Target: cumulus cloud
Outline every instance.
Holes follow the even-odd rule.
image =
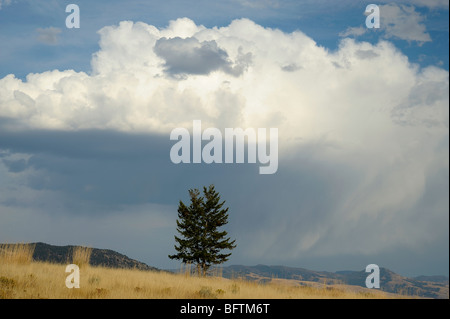
[[[62,32],[60,28],[50,27],[46,28],[37,28],[36,30],[38,34],[38,41],[39,41],[43,43],[51,45],[55,45],[57,44],[59,40],[58,35]]]
[[[105,128],[126,131],[139,131],[168,132],[175,126],[188,125],[193,117],[202,118],[206,123],[222,126],[234,120],[235,126],[263,126],[277,118],[293,137],[317,135],[322,130],[310,123],[301,129],[291,120],[301,113],[306,123],[310,115],[320,113],[321,122],[328,118],[320,106],[342,98],[348,108],[356,104],[339,93],[349,91],[361,98],[354,88],[359,83],[367,83],[372,88],[365,98],[370,102],[371,92],[381,91],[396,95],[398,99],[406,99],[413,86],[411,79],[419,78],[423,72],[407,62],[402,54],[387,41],[372,45],[347,39],[342,42],[338,51],[330,53],[299,31],[290,34],[262,27],[246,19],[236,20],[226,27],[208,29],[187,19],[180,19],[161,30],[143,23],[122,22],[118,25],[101,29],[100,51],[93,56],[91,74],[69,70],[29,74],[25,82],[10,75],[1,79],[0,116],[12,118],[25,127],[32,128],[77,129]],[[324,98],[318,91],[315,83],[326,83],[334,88]],[[163,77],[166,73],[187,75],[183,81]],[[385,70],[374,79],[367,71],[369,67]],[[429,74],[440,74],[445,71],[438,69],[426,69]],[[372,100],[379,100],[375,92]],[[342,68],[336,71],[337,64]],[[363,109],[370,109],[370,104]]]
[[[416,11],[414,6],[390,4],[380,6],[381,27],[384,29],[386,38],[396,38],[408,41],[415,41],[421,44],[432,41],[432,40],[428,32],[426,32],[426,26],[423,24],[424,18],[420,13]]]
[[[345,253],[376,253],[391,247],[421,249],[431,242],[448,237],[448,182],[443,181],[443,176],[448,176],[448,71],[435,67],[421,68],[411,63],[391,42],[385,40],[372,44],[344,37],[337,50],[330,52],[300,31],[289,33],[263,27],[247,19],[234,20],[228,26],[207,28],[187,19],[179,19],[160,29],[144,23],[123,22],[100,30],[100,50],[93,55],[91,73],[55,70],[28,75],[25,82],[10,74],[0,80],[0,148],[34,156],[27,158],[2,157],[0,177],[13,181],[23,178],[20,185],[27,185],[33,189],[29,196],[35,200],[37,192],[79,193],[80,202],[122,200],[121,205],[146,204],[150,193],[156,201],[162,189],[171,190],[174,184],[186,190],[188,181],[202,183],[215,176],[238,214],[233,226],[243,250],[254,257],[272,256],[286,260],[309,254],[326,255]],[[147,153],[143,148],[153,149],[151,145],[131,147],[134,141],[117,137],[139,134],[168,139],[170,131],[177,127],[191,128],[194,119],[201,119],[203,127],[277,127],[279,131],[280,160],[278,173],[262,182],[257,174],[239,167],[175,167],[170,163],[168,146],[153,146],[159,153]],[[407,35],[407,30],[392,27],[390,35],[425,42],[423,30]],[[117,156],[130,153],[142,161],[117,166]],[[98,141],[99,149],[90,144],[96,130],[115,132]],[[75,145],[85,145],[91,152],[85,158],[62,161],[84,152]],[[14,189],[3,189],[3,203],[14,199]],[[130,173],[106,185],[107,177],[122,171]],[[395,11],[392,17],[411,12],[416,25],[421,21],[414,11]],[[47,132],[40,142],[30,143],[43,131]],[[215,170],[212,174],[198,174],[202,169]],[[139,190],[120,197],[124,189]],[[69,148],[62,138],[74,141]],[[35,145],[40,145],[47,150],[40,152]],[[92,162],[88,169],[82,170],[83,165]],[[152,165],[143,164],[147,158]]]

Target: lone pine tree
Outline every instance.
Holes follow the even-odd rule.
[[[200,196],[199,189],[190,189],[189,192],[191,202],[188,208],[181,200],[178,207],[177,230],[180,234],[182,238],[175,236],[175,240],[178,245],[175,245],[176,254],[168,256],[169,258],[181,260],[184,263],[195,264],[199,275],[205,276],[208,269],[214,264],[220,264],[228,260],[231,253],[222,253],[224,249],[231,250],[236,247],[235,240],[230,241],[226,236],[228,232],[218,229],[228,223],[228,208],[223,208],[225,201],[220,202],[220,196],[215,190],[214,184],[203,188],[204,197]]]

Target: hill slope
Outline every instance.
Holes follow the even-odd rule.
[[[301,285],[322,284],[332,285],[341,284],[356,286],[365,287],[365,281],[368,275],[364,270],[360,271],[348,271],[336,272],[314,271],[302,268],[297,268],[282,266],[271,266],[263,265],[249,266],[234,265],[222,268],[222,273],[225,278],[241,278],[263,282],[270,281],[275,278],[292,280]],[[424,276],[413,278],[404,277],[393,272],[385,268],[380,267],[380,289],[387,292],[399,294],[413,295],[422,297],[435,298],[449,298],[449,291],[448,278],[440,276],[431,278]]]
[[[144,263],[130,258],[113,250],[93,248],[89,264],[96,266],[102,266],[112,268],[135,268],[141,270],[159,270],[156,268],[148,265]],[[58,246],[46,244],[46,243],[39,242],[37,243],[30,243],[36,245],[34,250],[33,259],[36,261],[44,261],[54,263],[70,263],[73,249],[78,246],[66,245],[68,246]]]
[[[223,278],[241,278],[252,281],[263,282],[268,282],[274,279],[281,279],[290,280],[297,285],[317,286],[318,284],[335,285],[343,284],[358,287],[365,287],[365,281],[368,274],[364,271],[345,271],[335,272],[315,271],[302,268],[260,265],[252,266],[233,265],[221,268]],[[391,293],[433,298],[449,298],[449,285],[448,278],[443,276],[422,276],[410,278],[399,275],[385,268],[380,267],[380,290]],[[112,268],[147,270],[160,270],[144,263],[130,258],[113,250],[93,248],[90,260],[90,265]],[[35,245],[33,257],[34,261],[42,261],[61,264],[70,264],[73,249],[80,246],[69,245],[65,246],[57,246],[39,242],[30,244]]]

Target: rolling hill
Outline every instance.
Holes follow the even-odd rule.
[[[234,265],[222,268],[222,275],[226,278],[240,278],[262,282],[267,282],[276,279],[284,279],[291,280],[294,284],[315,286],[320,285],[347,285],[365,287],[365,281],[368,275],[365,270],[357,271],[342,271],[336,272],[314,271],[302,268],[298,268],[282,266],[273,266],[261,265],[251,266]],[[449,289],[448,278],[443,276],[422,276],[414,278],[410,278],[402,276],[393,272],[388,269],[380,267],[380,289],[387,292],[399,294],[412,295],[429,298],[445,299],[449,298]]]

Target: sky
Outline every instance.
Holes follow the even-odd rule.
[[[370,1],[292,0],[110,1],[0,0],[0,242],[44,242],[56,245],[81,245],[111,249],[161,269],[178,268],[180,263],[167,257],[174,252],[178,202],[189,202],[188,190],[214,184],[229,210],[229,222],[224,228],[237,245],[226,265],[280,265],[330,271],[363,269],[373,263],[406,276],[449,275],[449,3],[442,0],[378,1],[381,28],[367,28],[365,10]],[[194,120],[201,120],[202,129],[215,128],[224,133],[225,128],[278,128],[278,168],[274,174],[259,174],[259,163],[173,163],[169,153],[176,141],[169,139],[174,128],[185,128],[192,134]],[[73,3],[80,8],[80,28],[66,28],[66,5]]]

